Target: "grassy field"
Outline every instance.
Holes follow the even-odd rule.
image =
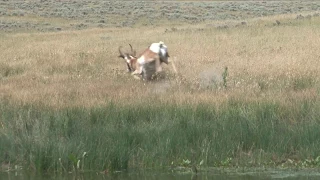
[[[249,167],[281,166],[298,167],[316,167],[320,165],[319,151],[320,121],[320,67],[319,54],[320,18],[316,11],[308,13],[279,15],[246,19],[211,20],[193,23],[176,20],[165,20],[153,25],[141,26],[145,19],[140,19],[130,27],[109,27],[99,28],[91,27],[81,30],[72,29],[46,32],[36,32],[18,28],[9,32],[3,30],[0,34],[0,112],[0,153],[1,171],[16,167],[31,170],[55,172],[120,170],[130,168],[172,168],[181,166],[192,167]],[[130,42],[139,53],[151,43],[161,41],[167,44],[171,57],[179,72],[174,72],[171,65],[163,65],[164,72],[150,83],[134,80],[126,71],[125,63],[118,57],[118,47],[122,44],[128,51]],[[43,22],[58,22],[65,25],[69,20],[65,18],[47,18]],[[11,21],[16,17],[1,17]],[[34,17],[38,20],[44,17]]]
[[[261,17],[284,14],[294,14],[306,12],[314,12],[320,10],[320,1],[259,1],[255,0],[251,1],[112,1],[90,0],[80,0],[76,1],[64,0],[62,1],[50,0],[12,1],[0,1],[0,29],[7,32],[28,31],[42,32],[68,30],[113,27],[135,27],[140,25],[147,26],[154,26],[164,21],[164,25],[168,22],[181,22],[184,24],[193,24],[221,20],[245,20],[249,18]]]

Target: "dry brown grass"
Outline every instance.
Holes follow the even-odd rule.
[[[318,98],[320,67],[319,55],[320,18],[314,17],[309,20],[293,20],[292,16],[278,16],[248,21],[248,26],[244,26],[225,29],[216,29],[205,24],[190,26],[176,26],[177,30],[164,33],[166,28],[171,28],[170,26],[143,28],[118,28],[96,29],[77,31],[67,31],[55,33],[0,33],[0,49],[1,53],[0,66],[0,96],[8,98],[15,102],[27,103],[32,102],[58,107],[78,105],[85,106],[91,106],[102,105],[111,101],[118,101],[130,103],[139,102],[143,99],[152,102],[156,99],[164,102],[168,101],[177,103],[184,102],[205,102],[218,103],[230,98],[240,98],[246,100],[257,100],[262,98],[275,99],[281,99],[285,102],[293,97]],[[124,62],[117,58],[118,54],[117,48],[121,45],[126,47],[129,42],[140,52],[151,43],[162,40],[168,45],[170,54],[178,69],[180,75],[174,75],[173,67],[164,65],[166,78],[145,84],[132,78],[125,72],[126,68]],[[227,90],[221,84],[224,67],[228,67]],[[212,85],[211,79],[219,85],[209,90],[203,86]],[[281,21],[280,26],[273,26],[275,18]],[[299,90],[293,88],[295,81],[301,84]],[[310,81],[305,86],[303,81]]]

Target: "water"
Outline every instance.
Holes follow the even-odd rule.
[[[85,180],[89,179],[96,180],[102,179],[107,180],[162,180],[207,180],[211,179],[228,180],[267,180],[272,179],[295,180],[315,180],[320,178],[320,170],[265,170],[254,170],[245,172],[240,170],[224,170],[213,169],[209,170],[203,171],[196,174],[191,172],[183,172],[161,171],[142,171],[120,172],[112,174],[92,173],[85,173],[77,174],[73,173],[53,175],[39,175],[21,172],[0,172],[0,180]]]

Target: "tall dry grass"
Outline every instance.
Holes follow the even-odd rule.
[[[318,96],[319,86],[319,36],[320,32],[319,27],[320,20],[317,16],[308,20],[295,20],[290,16],[280,16],[249,21],[247,26],[223,29],[213,28],[207,24],[190,26],[177,26],[174,31],[165,32],[166,26],[159,26],[147,28],[125,28],[93,29],[81,31],[69,31],[54,33],[2,33],[0,46],[2,54],[0,65],[1,69],[1,96],[10,98],[14,101],[26,103],[35,102],[55,107],[80,105],[89,106],[103,104],[109,100],[125,102],[132,102],[159,96],[159,100],[175,102],[199,102],[203,101],[218,102],[233,96],[246,99],[265,98],[276,98],[283,99],[292,95],[306,96],[312,98]],[[171,56],[180,74],[175,75],[171,65],[163,67],[167,78],[146,84],[135,80],[125,73],[125,64],[118,56],[118,46],[122,45],[129,50],[128,43],[132,43],[139,53],[151,43],[162,40],[168,45]],[[227,90],[221,90],[221,77],[225,67],[228,67]],[[273,25],[275,19],[279,19],[282,23],[278,26]]]

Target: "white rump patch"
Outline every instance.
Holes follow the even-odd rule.
[[[158,43],[152,43],[150,47],[149,48],[151,51],[158,54],[160,51],[160,44]]]
[[[166,54],[162,52],[164,50],[162,50],[163,48],[166,52],[167,46],[163,43],[165,42],[160,41],[159,43],[152,43],[149,49],[153,52],[159,54],[157,53],[161,52],[161,54]],[[160,48],[160,45],[162,45],[162,48]]]

